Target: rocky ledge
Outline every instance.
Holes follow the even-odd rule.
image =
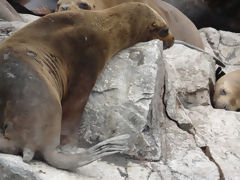
[[[211,56],[178,44],[167,50],[162,51],[162,41],[154,40],[146,43],[141,43],[120,52],[114,56],[99,78],[92,92],[82,118],[79,130],[81,139],[91,144],[121,134],[130,134],[129,150],[123,154],[109,156],[78,169],[78,173],[72,173],[53,168],[42,162],[34,161],[29,164],[24,163],[21,157],[10,155],[0,154],[0,180],[19,180],[23,179],[34,180],[50,180],[100,179],[133,180],[140,179],[144,180],[175,179],[240,179],[240,113],[215,109],[211,106],[211,98],[215,82],[215,74],[216,66],[214,60]],[[205,28],[200,30],[206,47],[206,51],[222,60],[227,66],[222,70],[229,72],[240,67],[240,34],[215,30],[211,28]],[[1,21],[0,26],[0,38],[4,39],[19,27],[14,24]]]

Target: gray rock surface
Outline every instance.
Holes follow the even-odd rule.
[[[131,149],[126,154],[131,156],[115,155],[105,157],[88,165],[79,168],[77,173],[73,173],[56,169],[40,161],[34,161],[29,164],[24,163],[21,157],[12,155],[0,154],[0,180],[20,179],[59,180],[96,179],[113,180],[132,180],[141,179],[145,180],[194,179],[240,179],[240,114],[236,112],[212,109],[210,94],[212,93],[215,80],[215,63],[212,57],[181,45],[176,45],[162,53],[162,46],[160,41],[155,40],[145,43],[141,43],[122,51],[112,59],[98,80],[86,107],[80,130],[81,136],[87,141],[91,143],[124,133],[131,133],[132,137]],[[224,71],[229,72],[239,67],[240,39],[239,34],[221,31],[210,28],[204,28],[201,32],[207,51],[222,59],[227,66]],[[0,37],[11,35],[18,27],[8,30],[9,24],[2,27],[0,21]]]
[[[128,133],[132,134],[132,145],[128,154],[135,157],[153,160],[159,160],[161,151],[160,131],[159,130],[159,119],[163,116],[155,113],[159,113],[159,109],[163,109],[163,105],[159,103],[161,100],[160,98],[163,93],[163,82],[165,72],[164,65],[161,54],[162,44],[160,41],[156,40],[148,43],[140,43],[132,47],[122,51],[113,57],[97,81],[90,96],[82,118],[82,126],[80,129],[80,133],[87,142],[93,142],[97,140],[104,140],[116,135]]]
[[[0,20],[0,43],[5,39],[11,35],[18,30],[30,23],[38,19],[40,17],[36,16],[27,14],[21,14],[21,18],[22,17],[24,21],[11,21],[13,22],[4,21]]]
[[[40,180],[40,179],[36,173],[32,170],[31,166],[23,162],[21,157],[17,156],[10,155],[6,154],[0,154],[0,179],[3,180],[27,180],[25,179],[32,180]]]
[[[221,59],[223,63],[227,65],[225,69],[224,67],[224,72],[228,73],[229,72],[233,71],[239,68],[240,64],[240,33],[234,33],[223,31],[218,31],[212,28],[202,28],[200,32],[206,47],[206,50],[212,54],[214,54]]]

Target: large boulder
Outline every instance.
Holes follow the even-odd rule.
[[[164,111],[162,102],[165,71],[164,62],[162,56],[162,43],[157,40],[146,43],[141,43],[122,51],[113,57],[97,81],[90,96],[81,120],[82,126],[80,129],[80,133],[87,142],[93,142],[97,140],[103,140],[119,134],[131,134],[133,138],[128,154],[140,158],[152,160],[159,160],[161,155],[161,150],[160,129],[155,127],[159,127],[160,120],[163,116]]]

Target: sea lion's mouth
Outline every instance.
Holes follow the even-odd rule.
[[[172,37],[172,39],[165,41],[163,41],[163,49],[166,49],[172,47],[172,46],[174,43],[174,37]]]

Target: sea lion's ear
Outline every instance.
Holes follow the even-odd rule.
[[[151,28],[149,28],[151,32],[157,32],[159,28],[155,22],[153,22],[150,27]]]

